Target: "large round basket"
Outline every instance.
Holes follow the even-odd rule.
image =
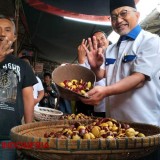
[[[88,69],[85,67],[79,65],[73,64],[66,64],[68,65],[60,66],[54,70],[52,74],[52,78],[53,80],[56,85],[61,97],[62,97],[69,100],[78,100],[81,95],[68,89],[64,88],[60,86],[60,83],[65,81],[66,80],[74,80],[72,79],[81,80],[81,78],[84,82],[88,82],[90,81],[93,87],[96,77],[95,79],[95,74],[89,69]]]
[[[147,136],[142,138],[142,137],[118,139],[97,139],[87,140],[83,139],[79,140],[68,139],[50,138],[44,138],[44,133],[62,129],[62,127],[69,125],[58,121],[54,122],[39,122],[27,124],[19,126],[12,128],[11,133],[11,137],[12,141],[16,143],[19,150],[20,148],[22,152],[26,154],[36,158],[40,160],[62,160],[66,159],[81,160],[83,159],[88,160],[96,160],[94,159],[103,160],[131,160],[139,158],[151,153],[160,145],[160,128],[152,125],[135,123],[128,123],[130,126],[143,133]]]

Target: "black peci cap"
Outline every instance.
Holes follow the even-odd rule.
[[[115,9],[120,8],[118,7],[128,6],[133,8],[137,8],[136,7],[134,0],[110,0],[110,13]]]

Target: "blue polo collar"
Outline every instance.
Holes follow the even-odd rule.
[[[138,25],[130,31],[127,35],[124,35],[120,37],[117,43],[118,46],[121,42],[122,41],[130,39],[131,40],[135,40],[139,34],[142,29],[141,29],[140,25]]]

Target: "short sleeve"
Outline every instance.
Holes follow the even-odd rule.
[[[24,62],[24,67],[22,71],[23,72],[25,73],[22,73],[23,77],[22,82],[22,88],[23,88],[27,87],[32,86],[37,83],[38,83],[38,82],[34,73],[32,69],[28,64]]]
[[[160,56],[160,38],[157,36],[153,36],[149,38],[145,38],[142,40],[141,44],[136,52],[136,57],[137,55],[133,68],[133,72],[138,72],[142,73],[147,76],[151,79],[154,77],[160,68],[159,62]]]
[[[36,76],[38,82],[37,85],[37,91],[41,91],[45,89],[44,88],[42,82],[39,77]]]

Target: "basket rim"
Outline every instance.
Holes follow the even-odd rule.
[[[91,72],[92,72],[95,77],[95,81],[96,79],[96,77],[94,72],[88,68],[87,68],[84,66],[82,66],[78,64],[69,64],[71,63],[65,65],[63,66],[59,66],[54,70],[53,70],[52,74],[54,74],[54,71],[58,68],[62,67],[63,68],[67,66],[72,67],[77,66],[75,67],[81,68],[85,68],[85,70],[87,70]]]
[[[41,114],[52,115],[58,116],[62,116],[63,114],[63,112],[59,111],[59,110],[45,107],[35,107],[34,110],[34,112]],[[42,111],[39,109],[48,110],[46,111]],[[50,111],[51,111],[51,112],[50,113]],[[53,112],[53,113],[52,114],[52,112]],[[54,113],[55,112],[57,113]]]

